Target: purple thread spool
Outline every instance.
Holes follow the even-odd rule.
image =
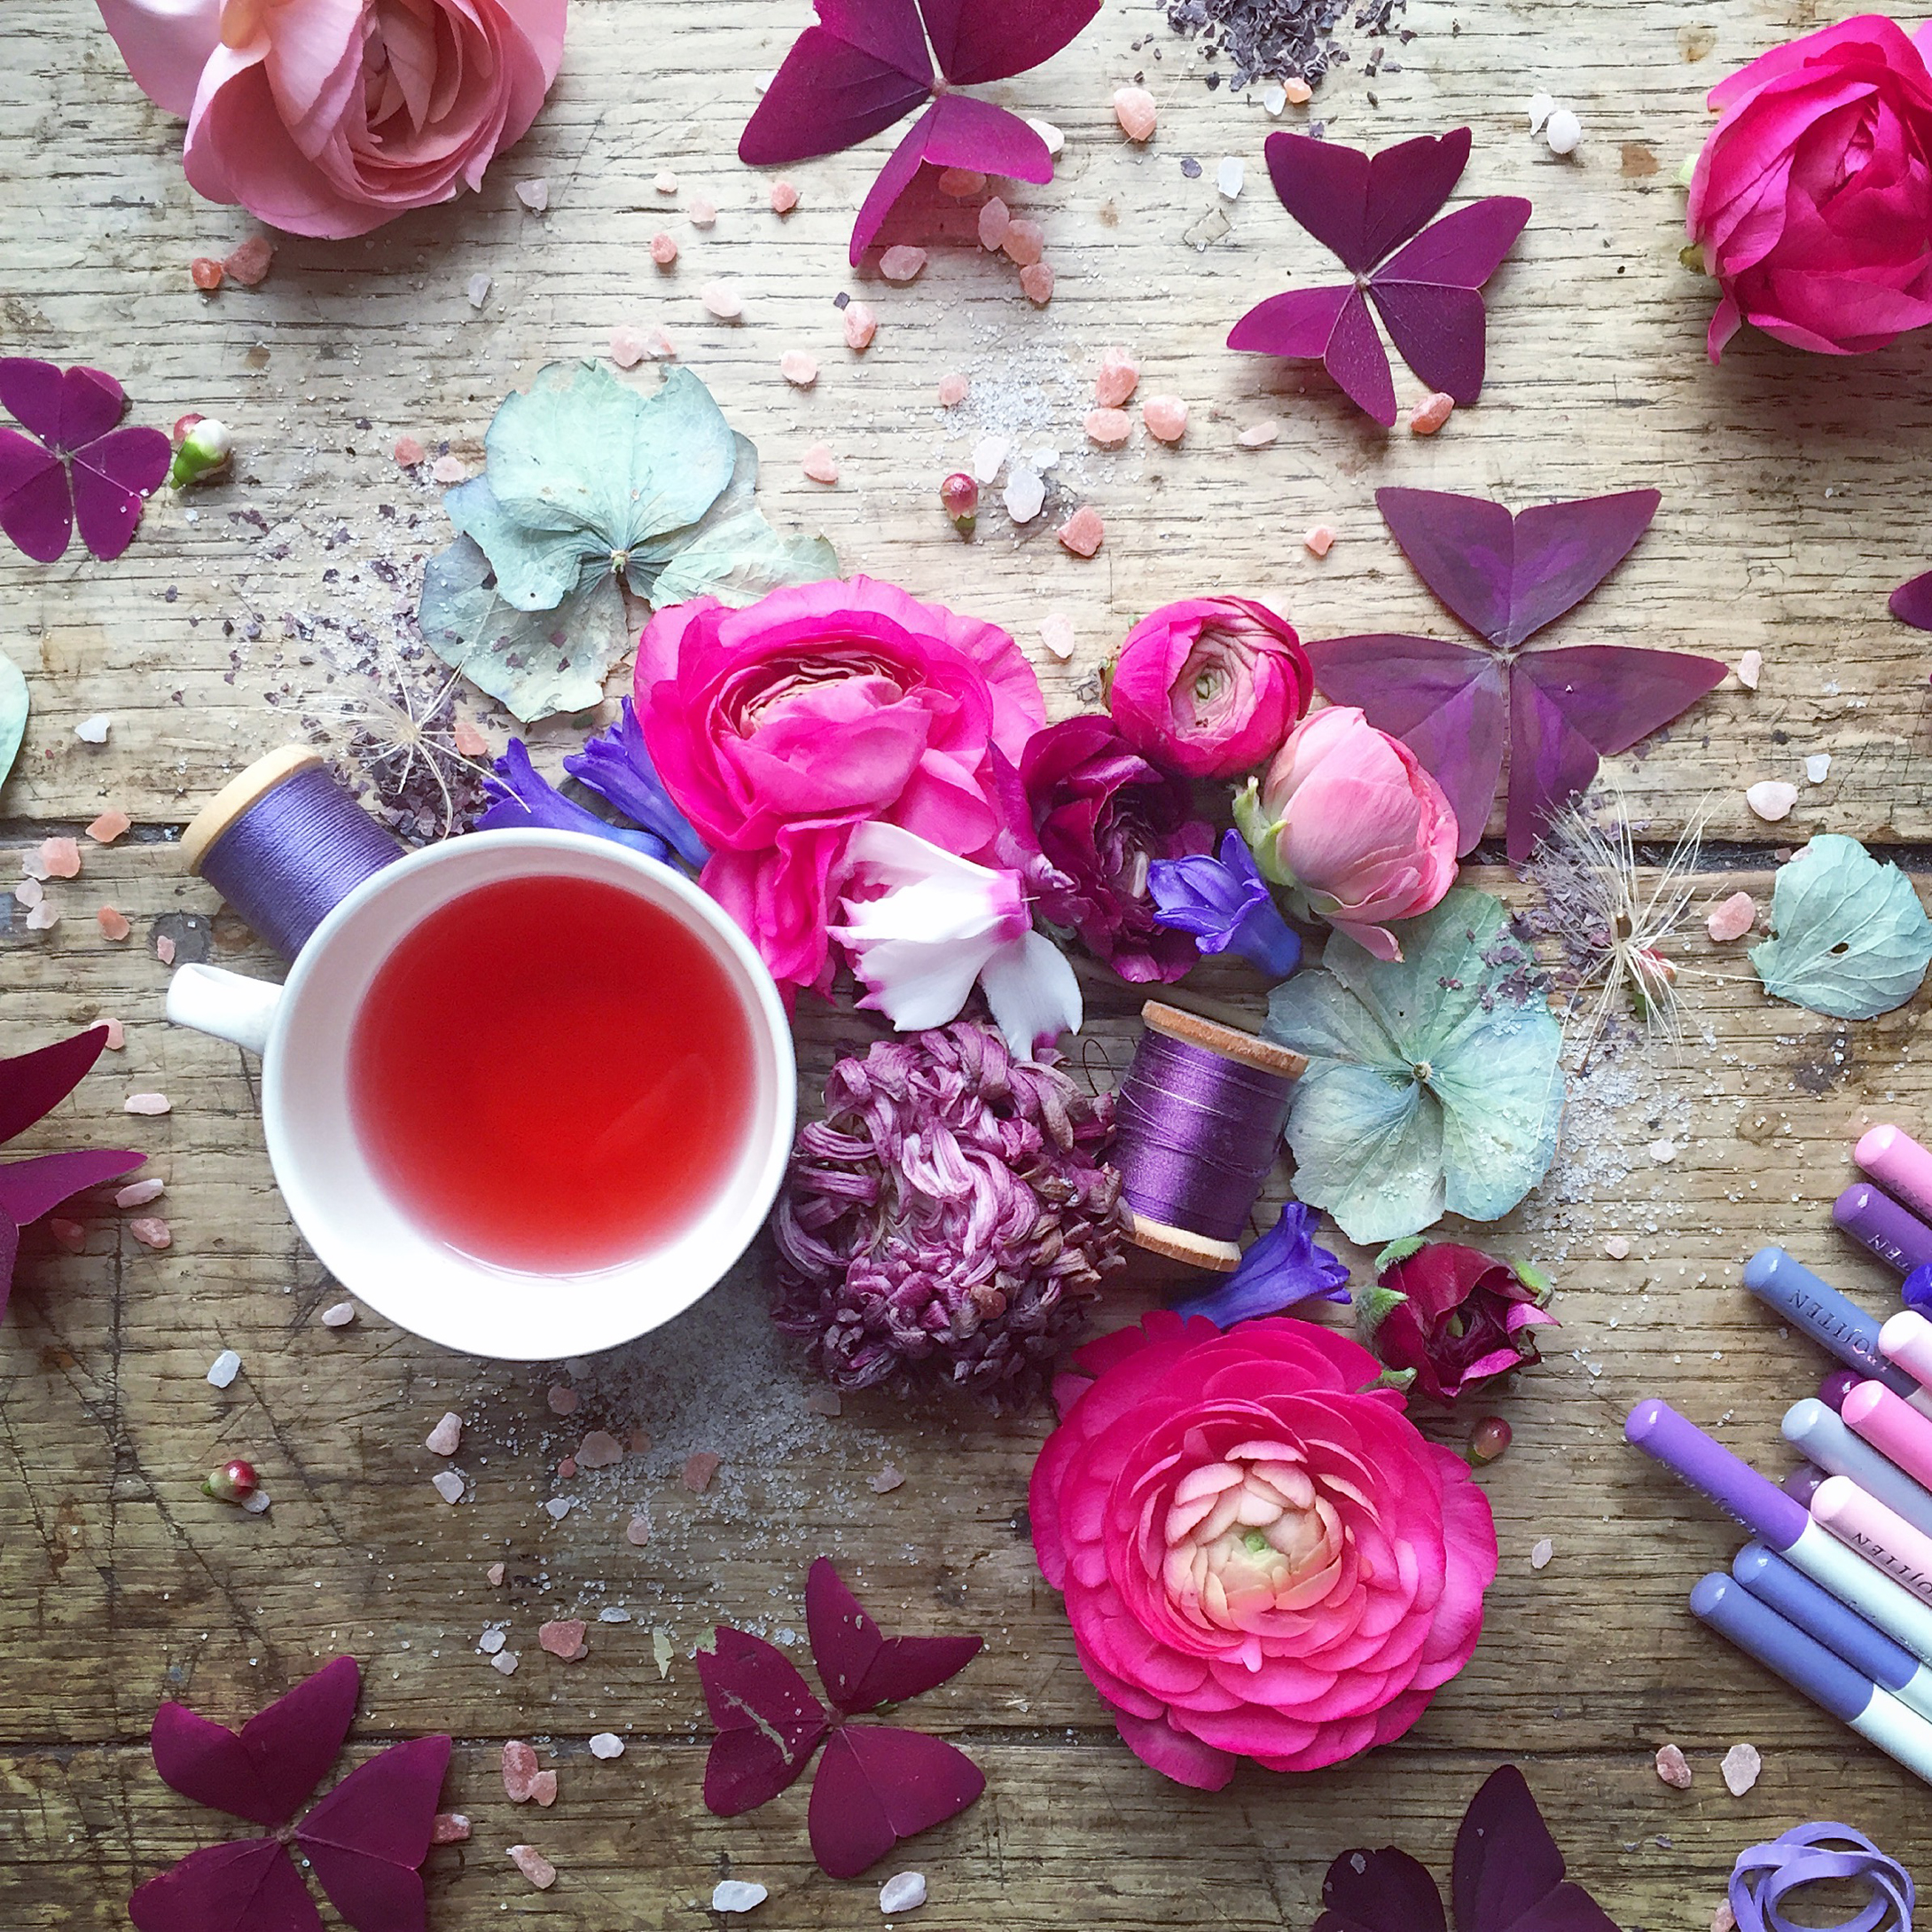
[[[1196,1268],[1227,1273],[1240,1265],[1237,1241],[1278,1154],[1295,1082],[1307,1064],[1298,1053],[1153,1000],[1142,1008],[1145,1029],[1131,1068],[1115,1096],[1116,1135],[1108,1159],[1121,1175],[1122,1195],[1130,1213],[1130,1238],[1144,1248]]]
[[[192,870],[208,880],[262,940],[290,962],[329,911],[365,880],[403,856],[403,849],[330,773],[320,754],[305,747],[286,747],[259,760],[223,789],[186,828],[181,842]]]
[[[1932,1261],[1932,1228],[1871,1183],[1859,1182],[1845,1189],[1834,1202],[1831,1215],[1838,1226],[1900,1274],[1908,1275]]]

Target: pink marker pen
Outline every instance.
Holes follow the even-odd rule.
[[[1932,1537],[1923,1534],[1843,1476],[1830,1476],[1819,1485],[1809,1508],[1813,1521],[1924,1602],[1932,1603]]]
[[[1932,1487],[1932,1421],[1879,1382],[1868,1381],[1857,1385],[1846,1396],[1840,1414],[1847,1427],[1920,1482]]]
[[[1905,1309],[1889,1318],[1879,1330],[1878,1347],[1883,1357],[1920,1385],[1917,1388],[1905,1390],[1905,1399],[1922,1413],[1932,1414],[1932,1322],[1915,1309]]]
[[[1859,1139],[1854,1150],[1854,1161],[1867,1176],[1920,1216],[1932,1216],[1932,1153],[1894,1124],[1874,1126]]]

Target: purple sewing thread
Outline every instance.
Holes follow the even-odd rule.
[[[1116,1138],[1107,1158],[1121,1174],[1123,1196],[1138,1215],[1216,1240],[1232,1241],[1241,1232],[1275,1159],[1293,1094],[1294,1081],[1150,1029],[1144,1032],[1127,1077],[1116,1094]]]
[[[403,856],[403,849],[329,772],[319,763],[301,769],[270,789],[223,831],[201,857],[199,871],[262,940],[291,962],[328,912],[367,879]]]

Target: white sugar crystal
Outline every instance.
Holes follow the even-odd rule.
[[[463,1425],[463,1418],[453,1411],[444,1413],[425,1441],[425,1447],[433,1453],[446,1457],[453,1455],[459,1448]]]
[[[575,1499],[568,1498],[551,1498],[543,1506],[552,1520],[559,1521],[568,1514]]]
[[[1540,91],[1532,96],[1527,106],[1529,126],[1529,130],[1532,134],[1541,131],[1545,122],[1558,106],[1553,98],[1546,93]]]
[[[1756,649],[1748,649],[1742,653],[1735,669],[1735,674],[1742,685],[1755,692],[1758,687],[1762,673],[1763,660],[1762,653]]]
[[[1674,1142],[1668,1138],[1662,1138],[1649,1144],[1647,1151],[1651,1160],[1657,1164],[1667,1164],[1673,1161],[1678,1150]]]
[[[1243,161],[1237,156],[1224,156],[1218,162],[1216,172],[1216,184],[1221,196],[1231,199],[1239,196],[1244,184],[1245,170]]]
[[[1026,117],[1028,125],[1038,135],[1046,147],[1050,156],[1058,157],[1065,146],[1064,132],[1056,125],[1043,119]]]
[[[611,1760],[621,1756],[625,1749],[623,1740],[614,1733],[605,1732],[592,1735],[589,1740],[589,1748],[592,1755],[601,1760]]]
[[[1546,1537],[1537,1540],[1530,1553],[1529,1560],[1532,1569],[1539,1571],[1547,1566],[1553,1555],[1553,1541]]]
[[[468,301],[473,309],[481,309],[492,287],[492,278],[486,273],[478,273],[470,278],[465,285],[465,291]]]
[[[320,1319],[325,1326],[332,1328],[344,1327],[352,1324],[356,1319],[356,1310],[352,1302],[345,1301],[332,1305],[323,1311]]]
[[[1270,84],[1263,90],[1262,99],[1265,111],[1272,117],[1279,117],[1287,105],[1286,90],[1279,84]]]
[[[1041,477],[1031,470],[1016,468],[1011,474],[1003,494],[1003,501],[1012,520],[1020,525],[1029,522],[1041,512],[1044,498],[1044,485]]]
[[[506,1640],[505,1630],[497,1628],[485,1629],[480,1637],[477,1647],[485,1654],[493,1656],[503,1650]]]
[[[1549,114],[1545,129],[1545,137],[1552,153],[1560,155],[1568,155],[1576,150],[1581,140],[1582,131],[1579,118],[1568,107],[1558,107]]]
[[[217,1388],[227,1388],[234,1382],[241,1369],[241,1357],[233,1349],[225,1349],[218,1355],[207,1372],[207,1381]]]
[[[909,1871],[896,1873],[881,1885],[879,1902],[881,1912],[888,1916],[918,1909],[927,1901],[927,1887],[924,1873]]]
[[[989,484],[994,481],[1008,453],[1009,442],[1005,437],[989,436],[982,439],[974,447],[972,461],[972,470],[976,481],[983,484]]]
[[[1831,755],[1823,753],[1808,755],[1804,762],[1807,779],[1811,784],[1818,785],[1825,782],[1828,775],[1831,763]]]
[[[605,1623],[616,1624],[627,1623],[632,1621],[631,1614],[628,1609],[618,1607],[605,1607],[598,1611],[598,1621]]]
[[[104,744],[107,739],[113,721],[111,716],[106,714],[98,714],[89,717],[74,727],[74,736],[85,742],[97,745]]]
[[[433,1486],[446,1503],[454,1505],[461,1501],[465,1490],[465,1481],[460,1474],[453,1470],[438,1471],[432,1480]]]
[[[516,1653],[505,1650],[499,1652],[491,1657],[490,1662],[493,1668],[506,1677],[514,1673],[518,1666],[519,1659]]]
[[[767,1887],[758,1883],[734,1880],[724,1880],[716,1885],[711,1900],[711,1910],[724,1913],[742,1913],[750,1912],[763,1903],[769,1895]]]

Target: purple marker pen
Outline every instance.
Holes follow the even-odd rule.
[[[1932,1403],[1905,1367],[1895,1366],[1880,1348],[1880,1321],[1780,1248],[1773,1246],[1759,1249],[1746,1265],[1742,1278],[1748,1289],[1843,1362],[1932,1413]]]
[[[1860,1169],[1909,1208],[1922,1214],[1932,1215],[1932,1154],[1897,1126],[1887,1123],[1869,1130],[1856,1145],[1853,1157]]]
[[[1932,1261],[1932,1228],[1869,1182],[1858,1182],[1845,1189],[1835,1200],[1831,1212],[1835,1224],[1889,1266],[1905,1276]]]

